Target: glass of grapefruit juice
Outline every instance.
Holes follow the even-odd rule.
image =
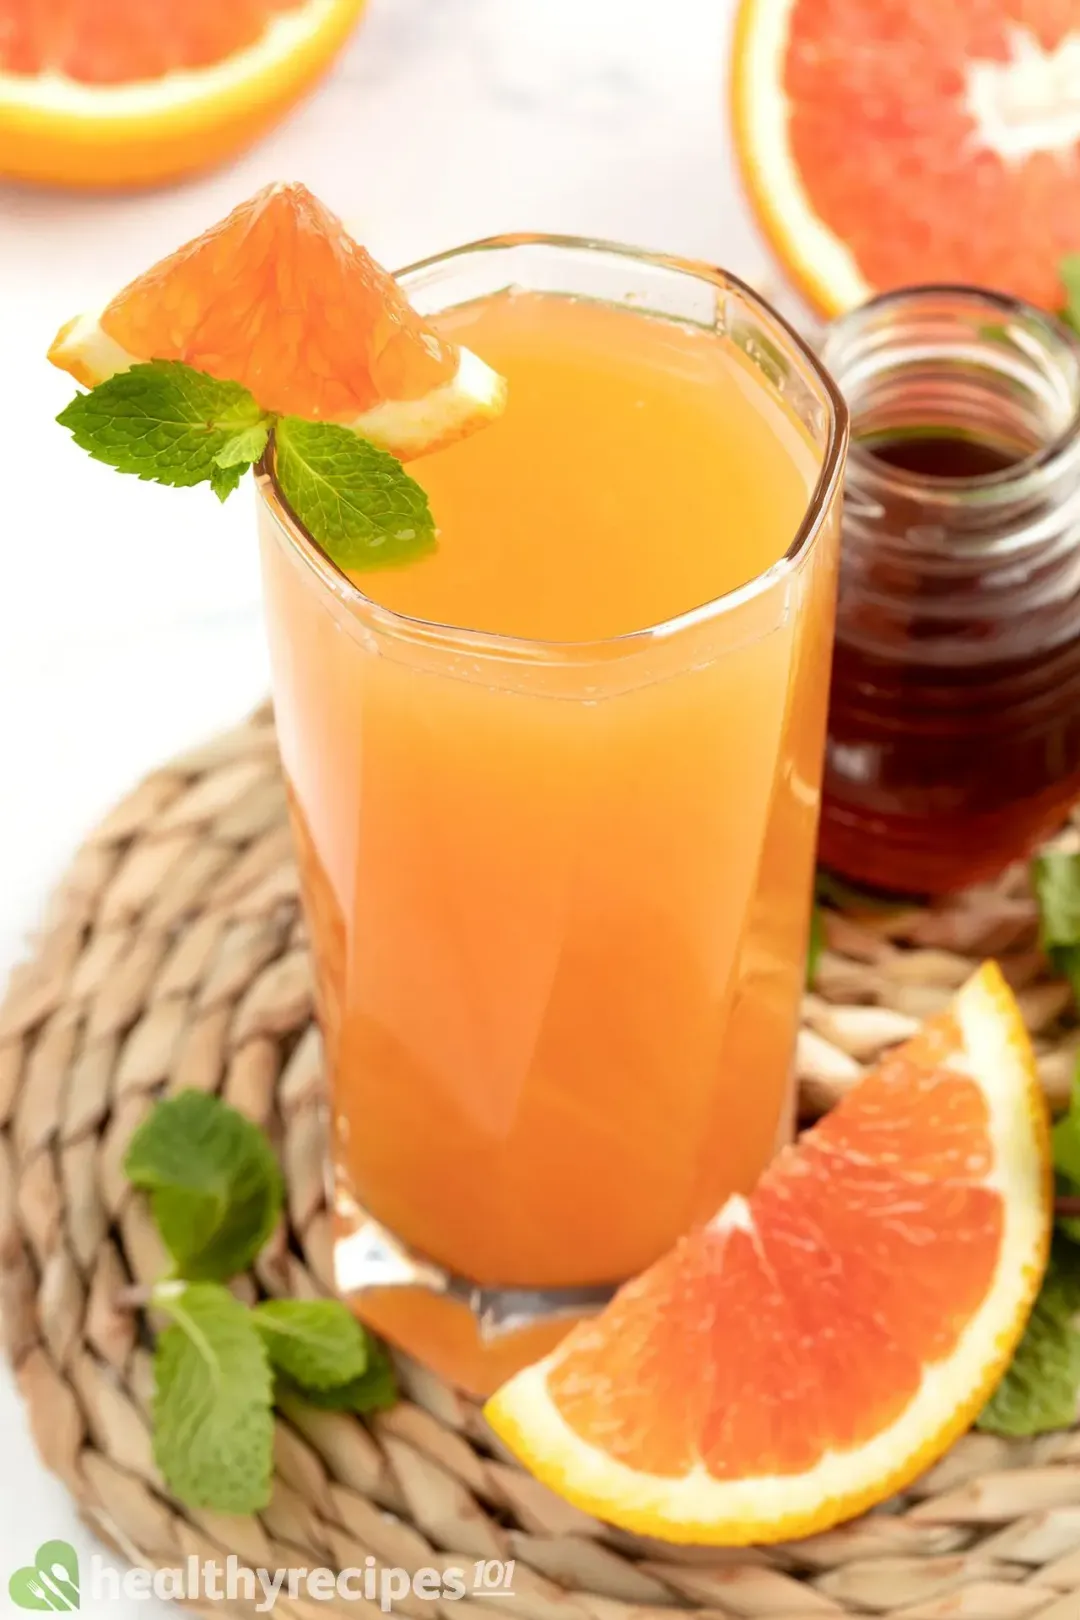
[[[367,1321],[449,1379],[481,1394],[554,1342],[591,1299],[647,1265],[735,1190],[747,1191],[791,1127],[793,1050],[807,943],[833,622],[846,411],[830,380],[786,324],[737,280],[703,266],[573,240],[515,237],[478,244],[422,264],[400,278],[413,305],[506,376],[510,404],[495,425],[409,466],[428,492],[439,531],[437,551],[403,567],[344,576],[291,518],[268,464],[259,478],[262,550],[279,734],[314,958],[333,1109],[337,1283]]]

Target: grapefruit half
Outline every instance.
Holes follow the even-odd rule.
[[[1057,265],[1064,254],[1080,249],[1080,7],[1065,0],[740,0],[733,57],[732,97],[735,143],[749,197],[780,259],[805,296],[822,314],[833,315],[899,285],[938,281],[986,284],[1052,309],[1063,303]]]
[[[950,1010],[881,1062],[833,1112],[775,1160],[750,1198],[732,1197],[712,1222],[620,1291],[600,1315],[577,1326],[551,1355],[513,1377],[485,1409],[495,1431],[539,1478],[580,1508],[631,1531],[678,1542],[738,1545],[781,1540],[820,1531],[880,1501],[928,1467],[977,1416],[1021,1336],[1045,1266],[1051,1226],[1051,1181],[1046,1111],[1019,1011],[997,968],[988,964],[957,995]]]
[[[321,76],[348,37],[362,10],[364,0],[0,0],[0,175],[72,187],[108,188],[152,184],[215,164],[259,136]]]
[[[340,220],[302,185],[275,183],[236,208],[227,218],[144,273],[115,296],[101,313],[79,316],[62,327],[49,351],[49,359],[88,387],[148,360],[179,360],[214,377],[244,384],[264,410],[341,424],[404,459],[441,447],[485,424],[503,410],[506,383],[473,353],[443,339],[409,304],[396,282],[349,236]]]

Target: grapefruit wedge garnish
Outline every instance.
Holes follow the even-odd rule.
[[[514,1376],[489,1402],[486,1413],[495,1431],[539,1478],[580,1508],[630,1530],[673,1541],[730,1544],[774,1541],[822,1530],[882,1500],[931,1464],[974,1419],[1006,1367],[1022,1332],[1045,1265],[1052,1219],[1047,1116],[1019,1011],[997,968],[988,964],[958,993],[950,1009],[880,1063],[833,1112],[775,1160],[750,1198],[732,1197],[712,1222],[619,1292],[601,1314],[577,1326],[552,1355]]]
[[[348,37],[362,9],[363,0],[0,0],[0,174],[67,186],[112,187],[154,183],[216,163],[257,137],[318,79]]]
[[[505,382],[474,354],[444,339],[412,309],[395,281],[349,236],[341,222],[302,185],[277,183],[264,189],[221,222],[134,280],[99,313],[79,316],[60,329],[48,357],[88,387],[148,360],[179,360],[214,377],[244,384],[264,410],[344,425],[404,459],[450,443],[498,416],[505,404]]]
[[[803,292],[826,315],[855,306],[877,291],[920,282],[964,282],[991,286],[1055,309],[1063,300],[1056,267],[1065,253],[1080,249],[1080,8],[1053,0],[904,0],[741,0],[732,66],[732,101],[736,146],[750,198],[779,256]]]

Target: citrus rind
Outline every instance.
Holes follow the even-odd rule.
[[[970,1426],[1006,1369],[1024,1329],[1045,1268],[1050,1236],[1052,1195],[1047,1114],[1030,1047],[1016,1004],[997,968],[988,964],[958,992],[952,1007],[963,1037],[963,1056],[950,1061],[978,1082],[987,1104],[994,1165],[982,1184],[1001,1191],[1004,1213],[1003,1234],[992,1282],[947,1359],[926,1366],[918,1389],[900,1417],[854,1449],[826,1453],[804,1474],[716,1480],[701,1466],[681,1479],[639,1473],[585,1441],[567,1424],[547,1392],[548,1371],[559,1361],[560,1350],[516,1375],[493,1396],[484,1411],[494,1431],[539,1479],[578,1508],[625,1529],[673,1542],[730,1545],[773,1542],[823,1531],[884,1500],[924,1471]],[[752,1202],[735,1198],[716,1220],[752,1222]]]
[[[497,418],[506,407],[507,382],[471,350],[460,348],[455,375],[420,398],[381,401],[360,415],[339,423],[403,460],[430,453],[462,438]],[[62,326],[48,352],[48,359],[89,389],[141,362],[104,330],[97,315],[80,315]]]

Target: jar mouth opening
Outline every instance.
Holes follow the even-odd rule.
[[[848,402],[851,415],[849,475],[883,493],[947,502],[952,498],[1008,499],[1055,472],[1057,463],[1080,457],[1080,340],[1057,318],[1007,294],[968,285],[941,283],[897,289],[878,296],[832,324],[823,343],[822,357]],[[948,437],[991,445],[1009,456],[999,468],[957,475],[910,469],[883,459],[867,441],[883,442],[890,434],[916,436]]]

